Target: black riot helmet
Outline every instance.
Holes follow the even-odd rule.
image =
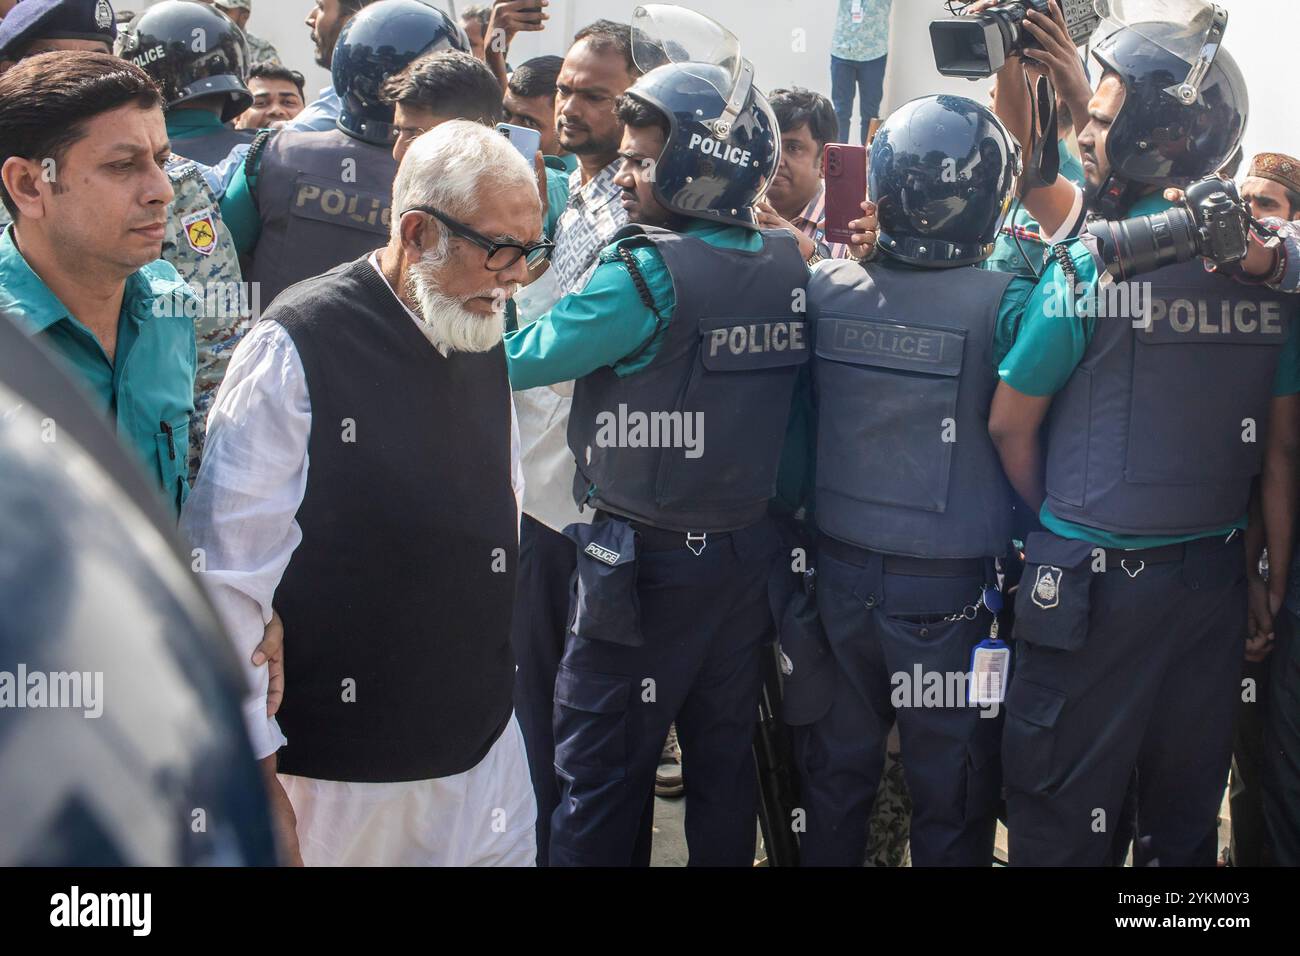
[[[249,62],[245,35],[223,12],[198,0],[165,0],[136,15],[116,39],[115,54],[144,69],[160,85],[168,111],[204,96],[225,94],[226,102],[221,120],[228,123],[252,105],[253,98],[245,84]]]
[[[0,734],[0,866],[213,865],[275,865],[275,850],[261,772],[254,761],[240,709],[247,682],[192,571],[194,560],[176,549],[175,522],[138,465],[47,352],[0,314],[0,554],[0,681],[6,695]]]
[[[765,96],[753,83],[753,66],[740,56],[738,40],[727,30],[703,15],[678,7],[648,3],[634,10],[632,30],[633,61],[645,72],[625,93],[660,111],[668,121],[669,133],[654,170],[653,191],[657,201],[674,214],[758,229],[753,206],[762,196],[781,159],[777,119]]]
[[[362,9],[345,24],[335,45],[331,67],[333,86],[342,103],[337,125],[339,129],[356,138],[375,145],[391,146],[396,134],[393,128],[394,107],[382,101],[381,90],[387,78],[398,73],[423,53],[451,49],[470,53],[470,44],[462,28],[441,11],[418,0],[380,0]]]
[[[879,220],[878,244],[881,251],[899,260],[919,266],[944,267],[974,264],[988,258],[1012,199],[1021,170],[1021,150],[1017,141],[990,109],[970,99],[951,95],[930,95],[910,101],[891,114],[879,128],[870,148],[869,195],[877,205]]]
[[[1123,26],[1100,39],[1091,51],[1105,69],[1117,75],[1125,87],[1125,98],[1108,131],[1105,147],[1111,171],[1097,194],[1096,211],[1108,218],[1119,218],[1146,187],[1184,187],[1215,172],[1231,157],[1241,140],[1249,112],[1245,82],[1232,56],[1219,47],[1196,89],[1182,83],[1190,69],[1187,59],[1175,53],[1188,30],[1185,24],[1152,22]],[[1179,93],[1190,88],[1189,103]]]

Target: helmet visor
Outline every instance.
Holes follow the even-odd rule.
[[[1226,30],[1228,14],[1222,5],[1204,0],[1094,0],[1095,9],[1102,18],[1093,39],[1093,44],[1120,29],[1127,28],[1186,63],[1188,67],[1187,77],[1168,91],[1189,105],[1199,94],[1200,86],[1208,72],[1222,44]]]
[[[632,44],[633,58],[640,71],[647,72],[666,63],[684,64],[689,72],[713,86],[725,102],[732,100],[743,69],[738,38],[708,16],[678,6],[663,4],[646,4],[635,7],[632,18]],[[709,69],[691,70],[696,63]]]

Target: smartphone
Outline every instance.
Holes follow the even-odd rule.
[[[540,131],[524,127],[503,123],[498,123],[495,129],[509,140],[531,166],[534,162],[536,153],[540,150],[541,138]]]
[[[824,148],[822,169],[825,186],[824,220],[826,241],[834,243],[850,243],[852,233],[847,224],[862,216],[861,203],[865,200],[867,179],[866,168],[867,156],[865,146],[831,143]]]

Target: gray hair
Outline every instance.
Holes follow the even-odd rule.
[[[508,140],[493,128],[467,120],[450,120],[417,137],[404,157],[394,182],[391,221],[391,237],[398,241],[402,213],[416,206],[434,206],[453,218],[462,220],[471,217],[477,209],[479,196],[487,189],[526,190],[541,204],[535,171]],[[446,230],[440,230],[439,247],[446,248]]]

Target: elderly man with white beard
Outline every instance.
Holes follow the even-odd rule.
[[[280,833],[308,865],[533,865],[535,808],[523,740],[512,710],[513,661],[509,640],[522,483],[512,402],[501,343],[504,303],[548,253],[534,171],[499,133],[475,123],[453,120],[417,139],[394,180],[392,236],[386,248],[286,289],[239,344],[210,415],[205,459],[181,520],[199,570],[236,643],[251,653],[275,604],[294,652],[278,717],[265,717],[266,669],[249,670],[253,687],[245,711],[254,747],[271,781]]]

